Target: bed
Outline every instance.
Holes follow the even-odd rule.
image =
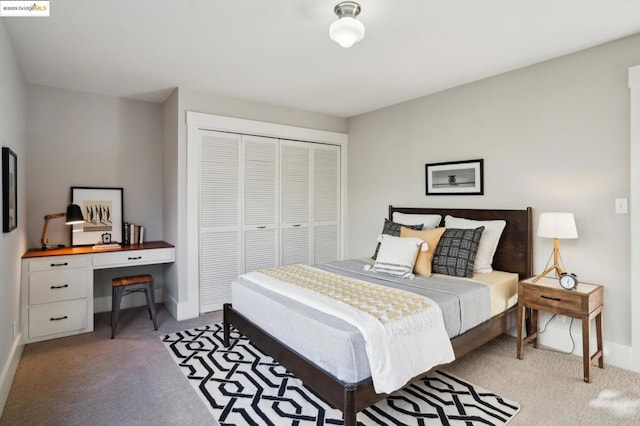
[[[256,318],[250,319],[248,313],[243,314],[240,309],[236,309],[230,304],[225,304],[224,309],[224,346],[230,345],[230,329],[232,325],[250,339],[255,345],[278,361],[332,406],[343,411],[345,425],[356,425],[356,413],[386,397],[386,393],[377,393],[370,377],[355,381],[340,379],[286,344],[276,337],[274,332],[269,332],[257,324]],[[447,209],[433,208],[397,207],[389,206],[389,219],[393,218],[395,213],[418,215],[439,214],[443,219],[447,215],[475,220],[505,220],[506,224],[493,259],[493,267],[497,270],[517,273],[520,278],[532,276],[532,208],[520,210]],[[458,358],[505,332],[516,324],[516,309],[513,307],[450,339],[454,354]]]

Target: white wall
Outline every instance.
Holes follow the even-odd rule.
[[[567,211],[575,214],[580,239],[560,241],[561,254],[567,270],[577,273],[581,280],[605,285],[604,336],[610,349],[630,347],[630,301],[629,216],[614,214],[614,198],[629,197],[629,91],[627,85],[627,67],[640,63],[640,36],[634,36],[595,48],[349,119],[350,154],[349,159],[349,257],[370,255],[389,205],[486,208],[513,208],[534,207],[535,227],[539,213],[547,211]],[[428,163],[483,158],[485,162],[485,196],[425,196],[424,165]],[[542,271],[552,249],[552,240],[534,238],[534,272]],[[568,323],[559,323],[557,327],[568,327]]]
[[[26,213],[27,167],[27,156],[25,126],[27,118],[26,101],[26,84],[9,39],[4,22],[0,20],[0,146],[10,148],[16,153],[18,160],[18,228],[9,233],[0,233],[0,414],[4,407],[23,348],[20,342],[20,335],[13,336],[13,322],[19,323],[20,313],[20,258],[26,249],[27,233]]]
[[[27,128],[29,169],[28,173],[27,200],[28,210],[27,223],[29,247],[38,247],[45,215],[49,213],[63,212],[70,201],[70,186],[103,187],[123,187],[123,220],[145,226],[146,241],[163,240],[162,180],[163,176],[162,145],[162,111],[160,105],[144,102],[36,85],[28,85],[28,114],[30,118]],[[107,270],[95,272],[94,298],[110,298],[110,279],[124,271]],[[50,222],[48,237],[50,244],[70,244],[69,227],[60,219]],[[152,273],[156,279],[156,286],[162,288],[162,265],[139,268],[139,273]],[[111,305],[102,301],[96,303],[96,309],[103,310]]]
[[[164,129],[170,131],[170,137],[165,134],[163,145],[165,160],[172,163],[166,167],[164,189],[165,209],[170,211],[171,216],[164,224],[167,241],[176,245],[176,260],[167,273],[167,295],[165,295],[165,304],[175,317],[180,320],[197,316],[199,312],[199,294],[189,290],[187,275],[188,260],[186,250],[188,237],[186,228],[187,218],[186,192],[187,144],[186,111],[192,111],[314,129],[341,132],[346,132],[346,119],[275,106],[210,95],[180,87],[177,91],[177,114],[176,116],[176,91],[164,102]],[[173,135],[177,128],[177,140]]]

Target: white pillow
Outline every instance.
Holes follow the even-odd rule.
[[[378,238],[381,244],[376,261],[372,268],[366,268],[375,272],[379,272],[403,278],[413,278],[414,274],[412,272],[419,250],[428,250],[427,244],[421,239],[413,237],[399,237],[383,234]]]
[[[506,225],[506,221],[502,220],[496,220],[482,221],[458,218],[448,215],[445,218],[445,228],[470,229],[474,229],[481,226],[485,227],[481,237],[476,255],[474,266],[474,272],[483,273],[493,272],[492,264],[493,258],[502,233]]]
[[[404,225],[416,225],[423,224],[423,230],[432,229],[438,227],[442,218],[441,215],[433,214],[409,214],[398,212],[393,212],[392,221]]]

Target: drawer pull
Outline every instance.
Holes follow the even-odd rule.
[[[539,296],[542,298],[551,300],[559,302],[563,300],[562,299],[553,297],[546,296],[544,295]]]
[[[58,289],[70,287],[69,286],[68,284],[63,284],[65,285],[52,286],[49,288],[54,289]]]
[[[68,316],[64,315],[66,316],[60,317],[54,317],[50,318],[50,321],[58,321],[68,319]]]
[[[257,229],[266,229],[266,226],[257,226]]]
[[[139,256],[135,257],[128,257],[128,260],[138,260],[142,259],[142,256]]]
[[[68,264],[68,262],[63,262],[65,263],[51,263],[50,266],[53,267],[67,266]]]
[[[301,227],[301,224],[295,224],[293,225],[291,226],[293,227]]]

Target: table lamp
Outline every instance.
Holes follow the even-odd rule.
[[[578,236],[573,213],[541,213],[539,220],[537,235],[539,237],[554,239],[554,244],[553,255],[554,263],[539,275],[532,280],[534,283],[554,270],[558,278],[563,272],[559,262],[559,239],[569,239],[578,238]]]
[[[71,204],[67,206],[67,211],[65,212],[53,214],[49,214],[44,217],[45,222],[42,234],[41,241],[42,250],[48,250],[48,240],[47,235],[49,222],[52,219],[63,217],[67,217],[66,225],[71,225],[83,223],[85,222],[80,206],[75,204]]]

